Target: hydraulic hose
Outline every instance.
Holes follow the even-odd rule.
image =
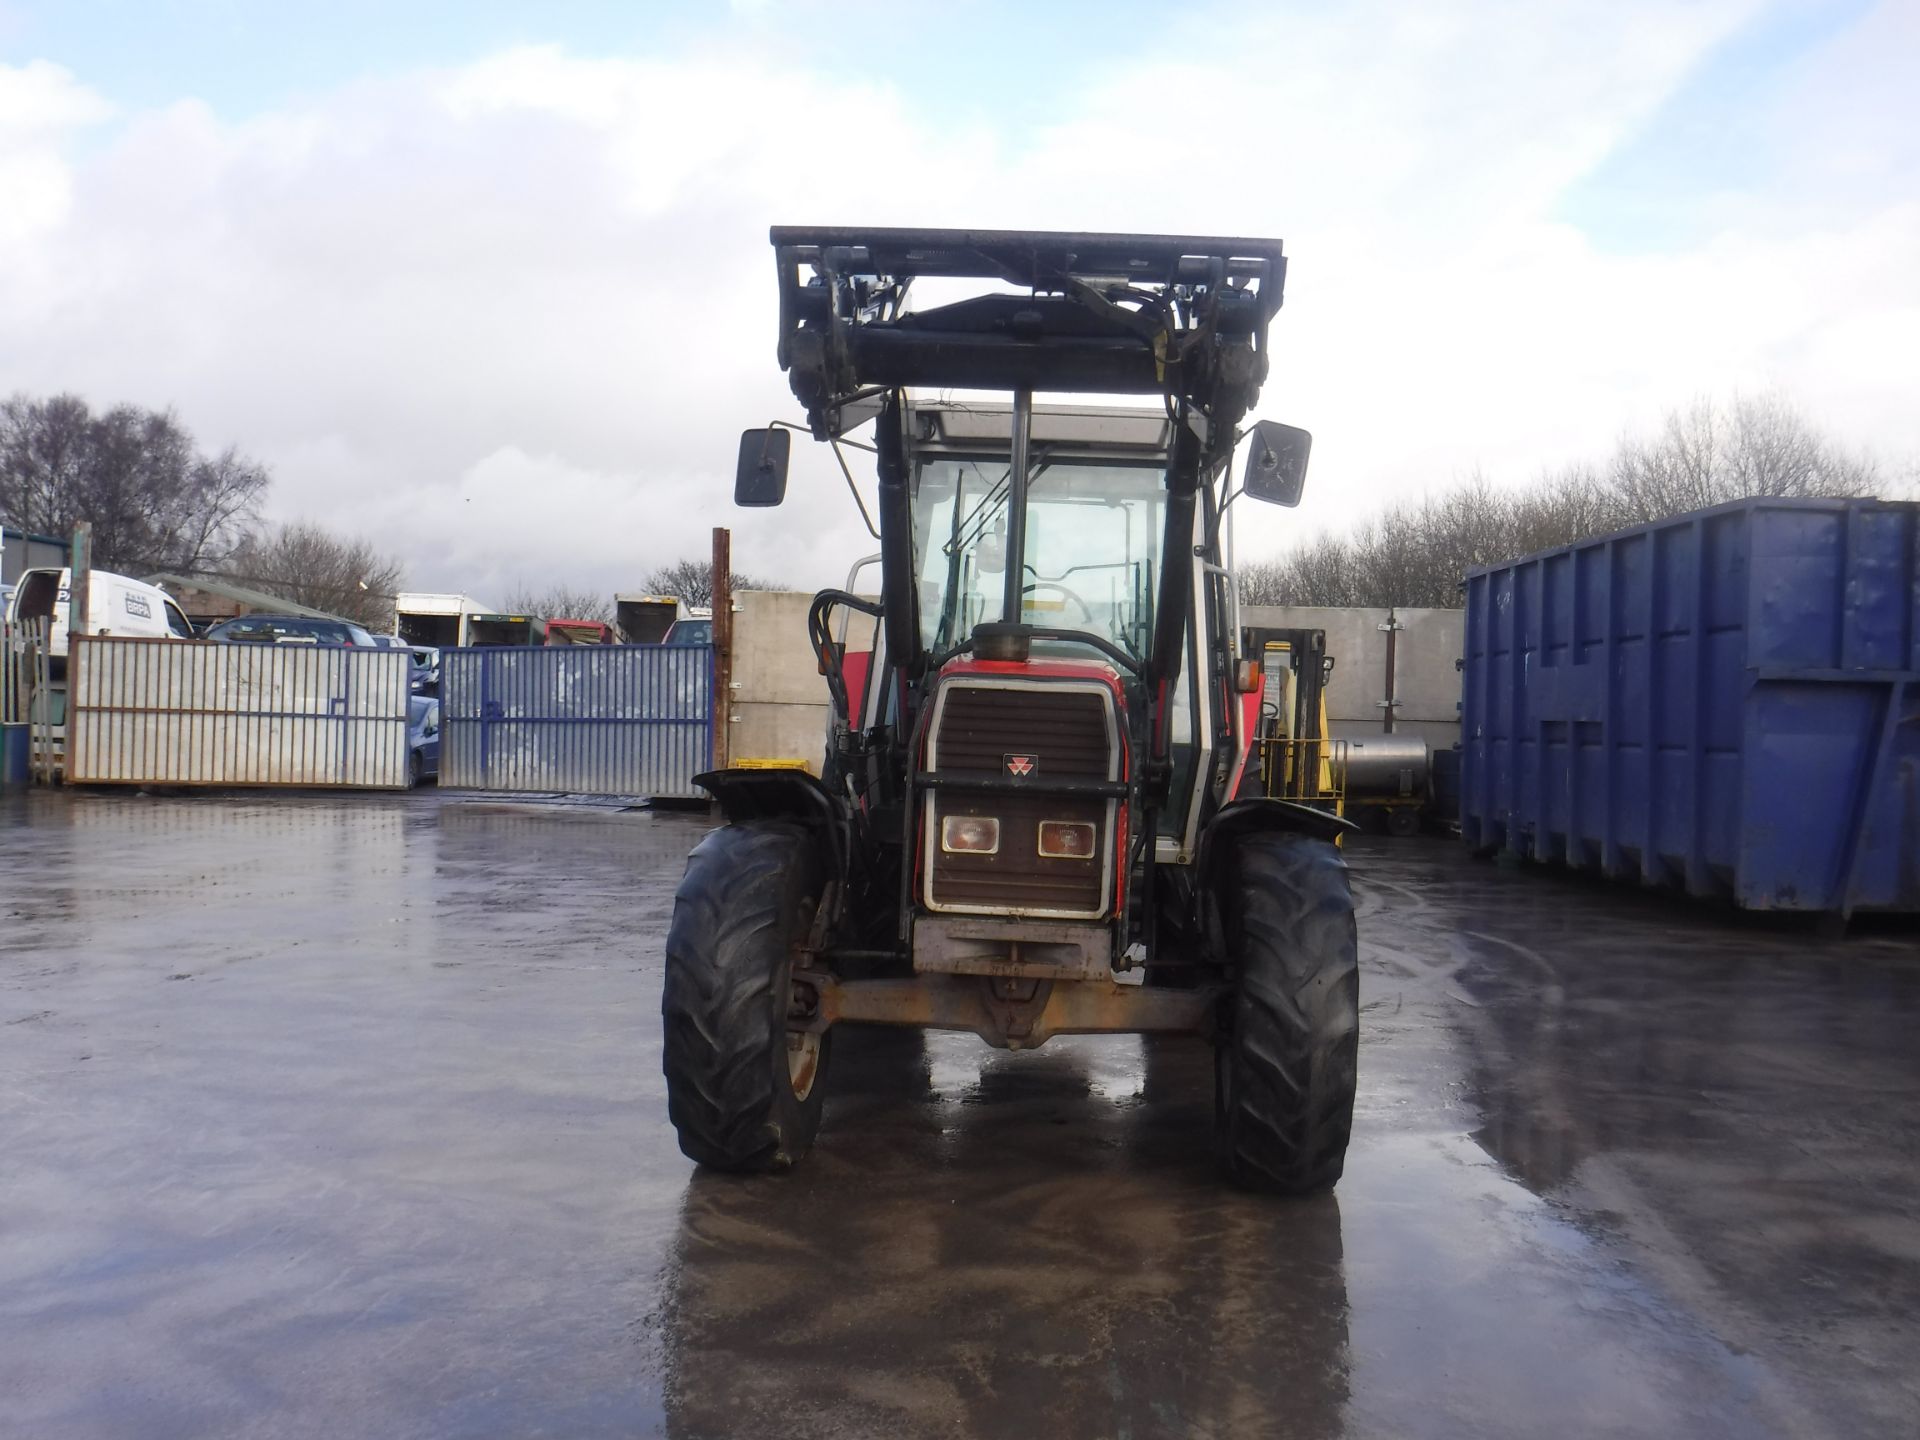
[[[1201,467],[1202,445],[1183,415],[1176,425],[1167,474],[1167,499],[1160,588],[1156,604],[1154,631],[1146,677],[1150,696],[1158,692],[1177,667],[1188,622],[1192,586],[1193,524]],[[1164,734],[1164,725],[1155,728]]]
[[[884,621],[889,653],[905,675],[918,677],[922,664],[917,588],[913,574],[911,502],[903,433],[904,413],[897,390],[889,395],[876,426],[877,507],[880,521],[882,552],[881,568]]]

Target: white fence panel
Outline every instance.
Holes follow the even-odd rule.
[[[376,788],[406,788],[408,778],[409,654],[401,650],[322,646],[236,645],[185,641],[81,637],[68,665],[68,779],[77,783]]]

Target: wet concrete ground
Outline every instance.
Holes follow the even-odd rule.
[[[35,796],[0,810],[0,1432],[24,1436],[1133,1436],[1911,1436],[1920,1432],[1920,942],[1898,929],[1847,939],[1465,859],[1443,841],[1356,846],[1364,948],[1362,1095],[1347,1177],[1334,1197],[1282,1204],[1221,1189],[1208,1159],[1209,1068],[1201,1047],[1061,1040],[1032,1055],[998,1055],[969,1037],[840,1036],[826,1131],[801,1172],[748,1182],[693,1173],[666,1126],[657,1022],[662,936],[682,858],[706,822],[693,817],[485,807],[427,793],[401,799]]]

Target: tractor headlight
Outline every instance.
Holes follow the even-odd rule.
[[[1097,836],[1096,827],[1091,823],[1051,820],[1039,822],[1037,848],[1039,856],[1046,858],[1081,860],[1092,859],[1096,854]]]
[[[941,818],[941,848],[946,853],[992,855],[998,852],[1000,845],[1000,823],[998,818],[950,815]]]

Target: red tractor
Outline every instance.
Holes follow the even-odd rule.
[[[1357,1076],[1357,936],[1338,816],[1264,795],[1259,779],[1260,667],[1243,653],[1233,575],[1222,565],[1223,529],[1236,499],[1297,504],[1311,440],[1303,430],[1247,419],[1267,370],[1268,325],[1280,307],[1286,260],[1277,241],[1196,237],[775,227],[782,363],[816,440],[870,450],[877,460],[880,600],[829,589],[814,598],[809,629],[835,714],[821,779],[793,770],[722,770],[699,777],[726,818],[691,854],[668,932],[663,1012],[670,1116],[689,1157],[723,1171],[781,1170],[804,1156],[820,1125],[835,1023],[853,1021],[974,1032],[991,1045],[1026,1050],[1062,1033],[1188,1034],[1215,1047],[1217,1153],[1228,1176],[1256,1189],[1299,1194],[1332,1186],[1344,1164]],[[743,436],[735,502],[759,507],[783,500],[792,426]],[[1034,402],[1034,396],[1153,396],[1146,408]],[[986,402],[922,399],[928,391],[1002,392]],[[924,309],[908,304],[916,280],[943,293]]]

